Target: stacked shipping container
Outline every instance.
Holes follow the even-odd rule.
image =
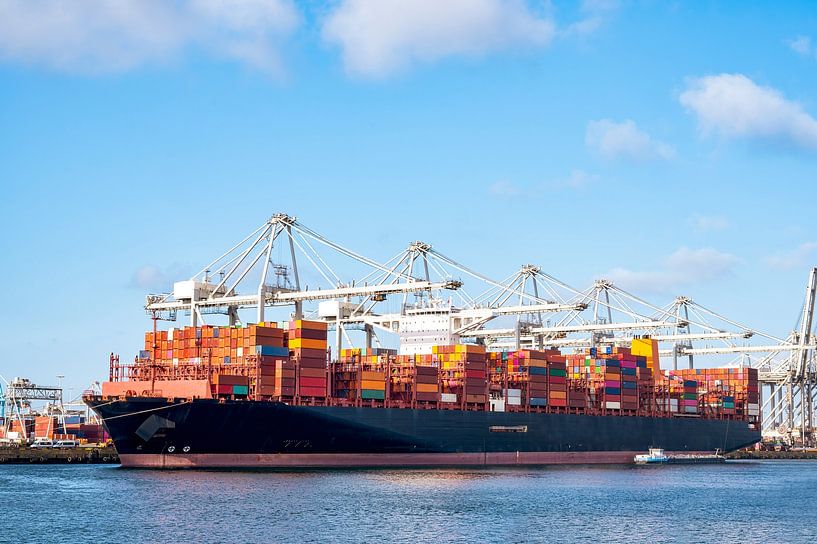
[[[288,345],[289,349],[289,354],[295,362],[297,383],[297,393],[299,397],[323,398],[327,397],[328,390],[327,375],[327,324],[323,322],[296,320],[289,323]]]
[[[471,405],[485,405],[488,400],[488,364],[486,351],[483,346],[459,344],[456,345],[432,346],[432,352],[438,365],[443,387],[441,398],[442,402],[459,402],[462,406]]]
[[[526,350],[487,353],[483,345],[434,345],[431,354],[399,355],[393,350],[374,348],[341,350],[339,360],[330,367],[327,363],[326,322],[291,321],[285,330],[270,322],[246,327],[191,327],[146,335],[145,349],[127,376],[132,380],[165,379],[173,368],[177,375],[187,375],[181,369],[188,364],[198,369],[189,376],[204,376],[212,385],[212,395],[234,398],[253,398],[312,403],[348,403],[371,406],[439,407],[487,410],[489,398],[504,399],[506,410],[567,411],[578,413],[668,416],[675,415],[759,418],[759,390],[756,371],[749,369],[705,369],[657,374],[657,343],[649,339],[635,339],[632,349],[623,347],[590,348],[566,357],[556,350]],[[154,352],[158,358],[155,363],[146,364]]]

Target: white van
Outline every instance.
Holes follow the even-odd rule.
[[[52,448],[61,448],[59,449],[68,448],[75,448],[79,446],[79,442],[75,440],[60,440],[53,444]]]
[[[51,448],[55,446],[55,442],[50,439],[46,439],[38,438],[31,444],[30,448]]]

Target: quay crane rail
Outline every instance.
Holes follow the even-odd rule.
[[[176,320],[179,311],[189,313],[191,326],[206,322],[205,316],[224,314],[231,325],[241,323],[240,310],[255,309],[255,320],[264,322],[267,308],[292,306],[295,319],[305,316],[304,304],[318,303],[309,316],[327,321],[336,333],[336,349],[351,341],[349,331],[360,329],[365,332],[367,348],[379,341],[378,332],[415,334],[426,318],[446,321],[436,333],[452,342],[470,339],[493,349],[591,346],[629,343],[635,336],[649,336],[661,342],[661,356],[671,356],[675,370],[683,358],[691,369],[699,356],[734,357],[726,365],[758,367],[764,393],[762,410],[764,431],[785,435],[791,440],[810,444],[815,442],[814,410],[817,381],[815,366],[814,313],[817,267],[811,270],[804,304],[797,329],[782,339],[727,318],[683,295],[664,306],[655,305],[602,279],[581,291],[543,272],[539,265],[527,264],[503,280],[498,282],[456,261],[425,242],[416,241],[382,264],[328,239],[287,214],[278,213],[186,281],[176,282],[172,293],[147,295],[145,309],[155,320]],[[483,291],[474,297],[464,288],[463,276]],[[400,297],[396,307],[392,297]]]

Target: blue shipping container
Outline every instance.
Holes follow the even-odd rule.
[[[256,354],[264,356],[276,356],[285,357],[289,355],[289,351],[287,347],[266,346],[260,345],[256,345]]]

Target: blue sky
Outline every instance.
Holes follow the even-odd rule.
[[[76,391],[106,374],[108,353],[134,354],[149,323],[142,309],[144,294],[193,272],[279,210],[299,217],[306,225],[374,259],[385,260],[416,238],[492,277],[503,278],[528,261],[580,289],[603,276],[661,305],[681,293],[757,329],[784,337],[797,320],[809,267],[817,264],[817,228],[813,200],[817,153],[817,14],[814,4],[619,2],[552,3],[493,0],[378,2],[367,0],[292,3],[287,0],[205,0],[124,4],[98,0],[72,3],[0,1],[0,227],[7,306],[1,317],[0,374],[50,382],[60,373]]]

